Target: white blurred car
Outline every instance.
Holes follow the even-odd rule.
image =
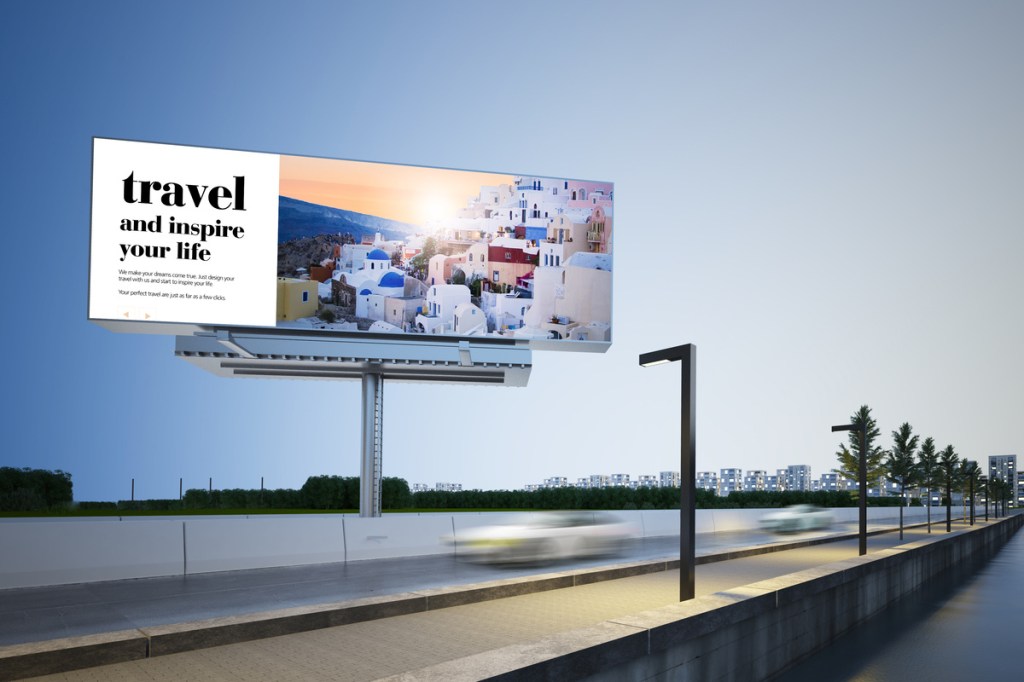
[[[830,527],[833,522],[833,517],[830,511],[813,505],[799,504],[787,507],[779,511],[767,514],[759,520],[762,529],[777,532],[793,532],[824,529]]]
[[[506,523],[468,529],[453,536],[445,536],[441,541],[455,547],[456,557],[472,561],[500,563],[505,562],[546,562],[578,557],[605,555],[619,552],[624,541],[638,534],[635,526],[610,513],[601,511],[567,511],[563,512],[538,512],[521,515]]]

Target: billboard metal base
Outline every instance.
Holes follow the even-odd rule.
[[[220,376],[235,377],[301,379],[360,379],[362,384],[362,439],[360,477],[360,517],[379,517],[381,513],[383,380],[395,381],[526,386],[533,365],[530,347],[501,339],[481,338],[433,341],[426,337],[413,340],[375,337],[361,339],[325,337],[322,333],[311,336],[269,333],[265,331],[205,330],[189,336],[176,336],[175,355],[197,366]]]
[[[447,339],[433,340],[428,335],[399,339],[386,335],[366,338],[332,337],[321,333],[305,335],[259,331],[210,330],[176,338],[175,355],[195,365],[221,376],[238,377],[301,379],[360,379],[369,370],[391,381],[462,383],[514,386],[526,386],[532,366],[532,354],[529,347],[508,340],[474,337],[464,340]]]

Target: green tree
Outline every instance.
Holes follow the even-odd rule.
[[[73,498],[71,474],[60,470],[50,470],[26,468],[0,467],[0,511],[43,511],[59,509],[70,504]]]
[[[874,442],[880,434],[870,409],[867,405],[862,405],[850,418],[850,423],[860,429],[865,429],[867,482],[878,481],[884,474],[883,458],[884,452],[880,447],[874,446]],[[859,483],[859,461],[861,449],[861,430],[853,430],[848,433],[849,446],[841,443],[836,454],[840,466],[832,471],[843,477]]]
[[[1001,515],[1005,516],[1007,512],[1007,504],[1014,486],[1010,482],[1000,479],[996,479],[995,484],[995,489],[997,504],[997,509],[999,509],[999,505],[1001,502]]]
[[[975,495],[980,486],[981,469],[976,461],[966,460],[962,460],[959,474],[964,493],[962,497],[965,506],[964,513],[965,521],[969,513],[970,525],[974,525],[975,515]],[[970,510],[968,511],[966,506],[968,497],[970,497]]]
[[[412,501],[412,495],[408,484],[406,480],[398,477],[382,477],[381,484],[381,508],[389,510],[402,509],[407,509],[411,507]]]
[[[359,507],[359,477],[346,477],[322,475],[309,477],[300,490],[300,497],[303,507],[309,509],[354,509]]]
[[[918,455],[918,463],[917,467],[920,485],[924,486],[926,493],[927,519],[928,533],[931,533],[931,522],[930,515],[932,492],[934,488],[938,484],[939,468],[938,461],[939,455],[936,449],[933,437],[927,437],[922,443]]]
[[[992,498],[992,494],[991,479],[986,476],[980,476],[980,487],[979,494],[983,495],[985,500],[985,521],[989,522],[990,505]]]
[[[953,488],[957,483],[959,471],[959,457],[956,453],[952,445],[947,445],[945,449],[940,452],[939,459],[939,470],[941,479],[945,488],[946,522],[946,527],[947,533],[951,532],[951,495]]]
[[[425,282],[429,269],[429,262],[432,257],[438,253],[437,248],[437,243],[435,237],[427,237],[424,241],[423,247],[420,253],[413,257],[409,262],[410,274]]]
[[[432,236],[425,239],[423,249],[421,253],[428,261],[435,255],[438,253],[436,238]]]
[[[899,516],[900,534],[900,540],[903,541],[904,533],[903,508],[905,503],[906,491],[916,478],[917,472],[915,457],[919,439],[918,435],[913,434],[911,425],[905,421],[898,429],[892,432],[893,442],[893,449],[886,454],[884,465],[886,478],[900,486],[900,512]]]

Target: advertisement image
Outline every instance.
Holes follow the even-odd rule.
[[[152,322],[203,328],[272,327],[304,334],[394,334],[410,339],[494,337],[527,342],[531,347],[604,351],[611,342],[613,184],[606,182],[502,174],[101,139],[94,140],[93,205],[90,274],[90,320],[121,330],[144,331]]]

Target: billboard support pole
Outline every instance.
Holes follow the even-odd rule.
[[[381,517],[381,471],[382,449],[383,387],[383,378],[379,372],[372,369],[362,374],[362,444],[360,482],[360,517]]]

